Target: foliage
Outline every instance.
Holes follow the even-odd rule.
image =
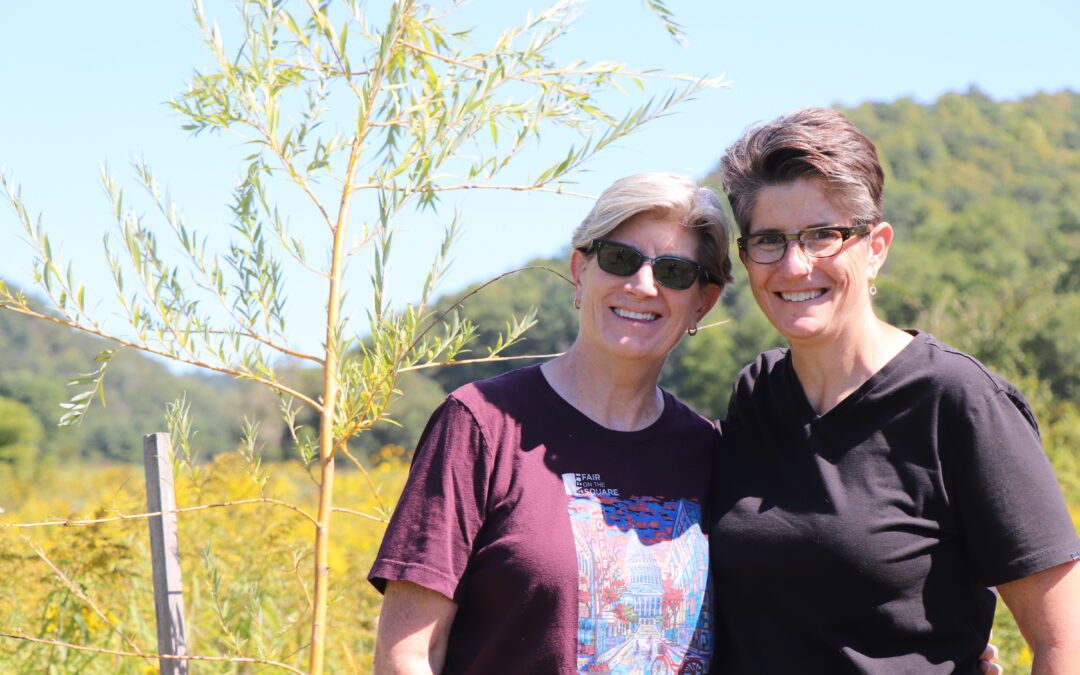
[[[37,455],[40,442],[44,436],[44,430],[27,406],[15,400],[0,397],[0,462],[21,468],[31,463]]]
[[[309,611],[310,540],[305,528],[287,509],[250,505],[180,514],[180,540],[190,649],[197,654],[242,654],[296,665],[309,636],[295,625],[295,617]],[[85,526],[43,527],[19,531],[0,529],[0,574],[25,582],[0,586],[0,613],[7,629],[61,642],[89,644],[102,648],[153,653],[155,642],[153,594],[146,571],[150,567],[145,520],[134,519]],[[330,607],[329,620],[335,628],[326,668],[333,673],[369,673],[379,596],[364,579],[382,537],[382,523],[339,512],[338,547],[331,563],[342,581]],[[40,522],[52,519],[106,518],[141,512],[145,499],[138,467],[84,465],[40,472],[32,478],[52,489],[30,493],[20,507],[2,515],[2,522]],[[177,477],[178,507],[196,506],[209,497],[231,503],[259,495],[301,501],[313,498],[317,488],[299,463],[266,464],[259,471],[232,452],[202,467],[198,480],[190,475]],[[27,673],[141,674],[156,671],[156,661],[103,656],[45,645],[0,641],[0,671]],[[398,494],[408,471],[401,448],[386,447],[370,477],[388,494]],[[339,490],[346,508],[373,513],[381,508],[361,473],[350,472],[341,475]],[[246,673],[235,664],[199,663],[198,673]],[[0,471],[0,495],[26,487]],[[62,580],[61,574],[90,599],[87,603]]]
[[[221,577],[212,577],[207,589],[218,615],[213,647],[228,654],[306,654],[310,674],[324,671],[330,606],[349,586],[331,585],[330,571],[341,554],[331,535],[337,458],[347,457],[363,475],[368,469],[350,450],[351,439],[382,421],[401,394],[402,373],[455,361],[477,334],[476,326],[453,312],[434,312],[432,301],[463,219],[459,212],[448,218],[442,243],[416,300],[402,308],[392,307],[384,286],[396,230],[419,212],[439,210],[444,195],[467,190],[563,191],[571,176],[596,154],[714,82],[685,77],[669,77],[667,92],[654,92],[653,77],[610,62],[559,64],[550,52],[578,14],[578,2],[559,2],[499,35],[490,46],[454,24],[457,4],[444,11],[410,0],[395,0],[379,16],[355,0],[236,0],[239,28],[227,34],[207,17],[201,0],[193,0],[194,16],[215,62],[212,70],[194,75],[186,91],[169,103],[193,133],[237,135],[248,153],[231,200],[230,240],[223,248],[209,232],[193,230],[148,163],[137,158],[132,165],[145,197],[133,198],[107,168],[101,171],[116,227],[104,236],[104,260],[113,278],[113,305],[128,322],[122,331],[109,322],[71,264],[61,258],[40,218],[33,218],[16,183],[0,173],[0,185],[35,252],[34,276],[47,307],[38,307],[21,292],[0,283],[0,309],[80,330],[111,342],[91,371],[79,370],[64,422],[78,422],[101,393],[113,352],[123,347],[259,385],[276,395],[294,455],[309,467],[318,490],[305,507],[290,502],[289,509],[307,519],[312,548],[297,552],[295,568],[310,573],[308,603],[296,603],[261,635],[273,634],[274,644],[245,638],[249,625],[272,613],[263,600],[267,581],[252,577],[235,581],[247,590],[251,612],[223,603]],[[325,341],[320,351],[304,351],[289,342],[288,279],[311,275],[325,290]],[[366,322],[345,313],[348,263],[367,265],[371,297]],[[261,423],[241,424],[238,455],[259,474]],[[484,358],[494,358],[517,342],[534,320],[515,317],[490,344]],[[301,391],[282,367],[284,358],[318,368],[322,375],[316,393]],[[189,406],[173,404],[173,430],[180,447],[189,447]],[[645,95],[621,115],[607,104],[628,83]],[[216,561],[236,555],[236,548],[207,542],[203,558]],[[672,35],[679,29],[662,1],[647,3]],[[200,468],[187,455],[180,460],[203,490]],[[523,165],[522,154],[544,137],[545,145]],[[550,143],[552,132],[570,133],[571,141]],[[328,253],[324,262],[308,254],[313,246]],[[255,544],[272,552],[275,542],[259,538]],[[273,482],[261,474],[256,489]],[[300,194],[302,206],[285,195]]]
[[[1016,102],[995,102],[974,89],[966,94],[947,94],[928,107],[904,99],[891,104],[864,104],[850,111],[853,120],[877,142],[887,170],[886,215],[897,229],[897,239],[878,294],[884,314],[896,323],[920,326],[1002,371],[1035,377],[1049,385],[1055,398],[1080,403],[1080,346],[1074,329],[1080,302],[1076,271],[1080,270],[1080,234],[1075,225],[1075,207],[1080,190],[1080,95],[1074,93],[1040,94]]]
[[[478,340],[481,344],[493,344],[497,337],[497,328],[508,313],[519,316],[532,312],[540,319],[523,340],[502,352],[506,357],[561,353],[571,346],[577,331],[577,317],[573,306],[573,287],[569,280],[569,265],[563,257],[530,260],[524,268],[488,287],[473,285],[460,292],[439,299],[435,306],[443,311],[460,303],[462,315],[479,327]],[[523,364],[519,361],[468,363],[431,371],[430,376],[447,392],[469,382],[490,377]]]
[[[106,415],[87,415],[77,425],[61,429],[57,424],[63,412],[58,403],[80,389],[67,387],[63,383],[94,367],[94,357],[107,347],[107,342],[44,322],[26,321],[9,312],[0,312],[0,340],[6,347],[0,358],[0,395],[26,404],[45,431],[44,443],[50,462],[86,459],[128,462],[142,459],[141,435],[163,428],[160,414],[166,402],[185,395],[198,422],[198,441],[202,454],[209,456],[233,450],[240,438],[240,423],[229,414],[233,410],[246,417],[264,419],[264,428],[274,426],[278,401],[274,396],[246,390],[232,378],[171,373],[164,365],[125,349],[110,361]],[[280,442],[268,449],[276,456],[281,456]]]

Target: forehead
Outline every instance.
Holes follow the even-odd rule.
[[[609,233],[605,238],[632,245],[648,255],[653,256],[660,254],[677,255],[684,257],[694,257],[699,241],[699,236],[694,229],[682,225],[678,219],[670,215],[653,212],[642,212],[625,221]]]
[[[831,199],[819,182],[806,179],[799,179],[790,183],[767,186],[758,191],[752,212],[749,232],[773,231],[794,232],[810,227],[828,225],[843,224],[846,219],[843,212]]]

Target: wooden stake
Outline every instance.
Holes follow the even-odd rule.
[[[183,606],[183,596],[178,538],[171,443],[169,434],[160,432],[144,436],[144,458],[148,512],[164,514],[148,518],[152,558],[152,565],[159,655],[187,656],[187,650]],[[160,675],[188,675],[188,662],[160,658]]]

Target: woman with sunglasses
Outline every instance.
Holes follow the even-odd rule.
[[[1080,673],[1080,546],[1027,403],[1016,388],[972,358],[917,330],[902,330],[877,318],[871,301],[894,234],[882,215],[883,173],[873,144],[837,111],[808,108],[750,130],[720,160],[723,179],[740,231],[739,254],[758,305],[789,345],[763,354],[738,376],[723,429],[725,448],[715,470],[714,514],[710,540],[720,619],[716,671],[724,673],[973,673],[989,634],[995,607],[994,585],[1012,612],[1034,655],[1033,673]]]
[[[605,190],[573,236],[571,266],[580,321],[578,336],[568,351],[554,360],[462,387],[451,394],[435,412],[421,438],[408,479],[369,578],[385,594],[375,653],[376,673],[707,673],[713,648],[713,604],[708,576],[708,548],[701,524],[715,439],[714,426],[656,385],[665,359],[686,332],[692,335],[731,277],[727,228],[716,196],[685,178],[668,174],[641,174],[621,179]]]

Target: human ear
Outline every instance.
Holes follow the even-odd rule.
[[[874,279],[884,264],[894,235],[894,230],[888,222],[883,221],[875,225],[868,234],[869,240],[869,279]]]
[[[570,264],[571,273],[575,286],[575,301],[580,301],[580,295],[585,269],[588,263],[588,258],[582,251],[575,249],[572,253]]]
[[[718,284],[699,282],[704,284],[701,290],[701,301],[695,315],[695,323],[701,320],[716,304],[722,292],[722,288]]]

